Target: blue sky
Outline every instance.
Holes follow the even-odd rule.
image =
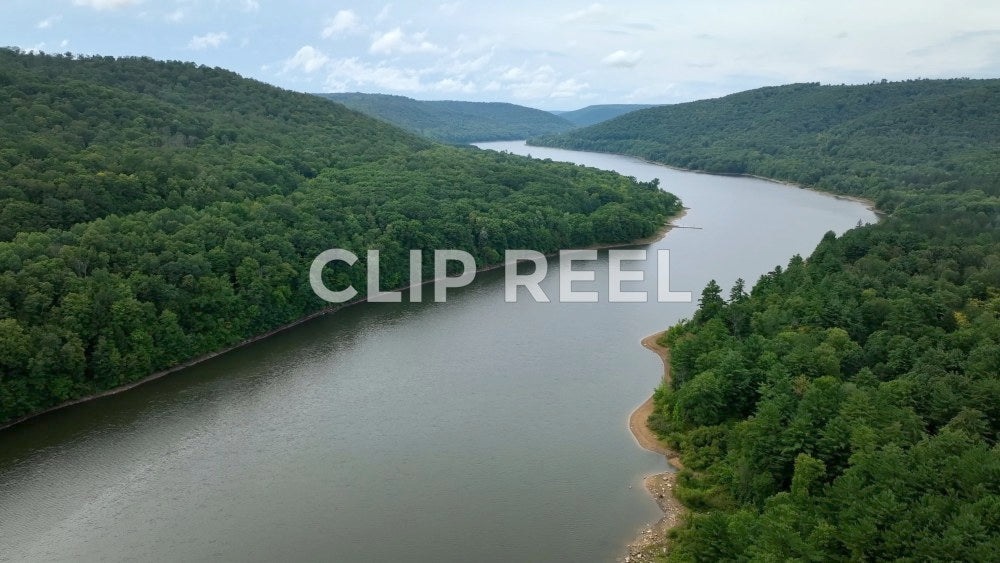
[[[49,52],[149,56],[223,67],[279,86],[306,92],[349,91],[394,93],[422,99],[456,99],[511,102],[547,109],[573,109],[594,103],[671,103],[716,96],[756,87],[794,82],[853,83],[923,77],[1000,77],[1000,7],[996,0],[908,1],[722,1],[548,2],[402,1],[382,2],[255,0],[3,0],[2,44]]]

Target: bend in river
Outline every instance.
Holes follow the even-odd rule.
[[[387,561],[612,561],[640,527],[659,518],[658,509],[640,485],[644,474],[664,469],[663,457],[637,448],[625,419],[660,380],[659,359],[640,348],[638,340],[692,314],[697,304],[607,303],[607,254],[601,251],[595,284],[575,283],[574,289],[600,291],[600,304],[557,303],[557,259],[551,259],[543,288],[554,303],[535,303],[524,295],[517,304],[504,303],[502,271],[480,273],[473,285],[450,295],[447,304],[366,304],[347,309],[129,391],[45,415],[0,433],[0,552],[14,560],[199,560],[215,557],[231,560],[305,559]],[[663,240],[641,248],[671,250],[671,289],[698,292],[713,277],[726,289],[740,276],[751,283],[796,253],[808,255],[828,229],[840,232],[876,217],[863,204],[761,180],[683,172],[621,156],[524,146],[524,142],[497,142],[480,147],[586,164],[649,180],[656,177],[691,210],[677,223],[699,229],[673,229]],[[655,292],[655,261],[644,264],[646,281],[626,289]]]

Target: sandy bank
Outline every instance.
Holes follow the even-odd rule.
[[[647,425],[647,421],[654,408],[652,395],[631,413],[629,420],[629,427],[638,444],[645,449],[665,456],[673,470],[646,476],[643,484],[665,515],[655,524],[644,527],[636,539],[628,544],[625,555],[619,560],[629,563],[652,561],[666,553],[666,534],[672,528],[678,525],[685,509],[673,493],[676,484],[677,472],[682,466],[676,452],[663,443]],[[643,338],[641,344],[658,355],[661,359],[663,367],[663,382],[670,382],[670,360],[669,349],[656,342],[664,333],[660,332]]]

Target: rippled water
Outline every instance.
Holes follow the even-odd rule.
[[[639,339],[692,314],[695,304],[535,303],[525,297],[515,304],[504,303],[502,272],[488,272],[441,304],[369,304],[353,307],[127,392],[43,416],[0,433],[0,560],[112,560],[565,561],[612,561],[640,526],[658,517],[658,510],[639,485],[643,474],[664,469],[663,459],[638,448],[626,429],[627,414],[650,394],[661,373],[658,357],[639,347]],[[698,292],[711,277],[727,289],[738,276],[751,281],[796,253],[808,254],[828,229],[840,232],[875,216],[858,203],[758,180],[680,172],[618,156],[529,147],[515,143],[482,143],[484,147],[612,169],[642,179],[660,178],[662,187],[679,195],[691,211],[678,224],[702,229],[676,229],[647,249],[671,249],[672,289]],[[574,290],[596,289],[607,297],[606,253],[601,252],[595,284],[575,283]],[[632,286],[654,292],[655,263],[649,262],[646,282]],[[552,298],[557,294],[558,281],[554,274],[541,285]]]

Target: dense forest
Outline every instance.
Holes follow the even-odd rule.
[[[350,108],[426,137],[439,141],[458,144],[480,141],[517,140],[545,134],[562,132],[571,129],[574,125],[568,121],[549,112],[508,103],[453,101],[422,101],[402,96],[379,94],[351,93],[331,93],[318,95],[345,105]]]
[[[675,197],[650,184],[589,168],[436,144],[315,96],[282,90],[220,69],[148,59],[29,54],[0,49],[0,211],[0,423],[73,399],[111,388],[266,332],[324,308],[308,284],[308,267],[318,252],[343,247],[364,258],[367,248],[380,249],[383,288],[400,286],[408,280],[408,249],[456,248],[472,252],[480,266],[498,263],[508,247],[548,251],[597,243],[623,242],[652,234],[681,206]],[[352,284],[364,295],[365,268],[361,264],[349,270],[326,269],[330,288]]]
[[[1000,547],[1000,189],[1000,80],[945,80],[845,86],[794,85],[750,91],[715,100],[644,110],[564,137],[539,140],[545,144],[628,153],[674,165],[719,172],[754,173],[872,198],[892,214],[878,224],[855,229],[839,237],[830,232],[807,260],[797,256],[761,278],[749,292],[741,280],[727,294],[713,281],[703,290],[697,314],[666,332],[663,342],[671,348],[672,381],[657,390],[650,425],[680,451],[684,466],[676,494],[692,511],[686,523],[672,533],[668,558],[675,561],[758,560],[997,560]]]
[[[572,111],[552,112],[579,127],[587,126],[606,121],[630,112],[648,108],[656,106],[649,104],[604,104],[600,105],[592,105]]]
[[[535,138],[529,144],[626,154],[671,165],[719,173],[752,174],[793,181],[831,191],[873,198],[881,209],[890,211],[917,192],[953,193],[980,190],[990,195],[1000,195],[1000,151],[998,147],[1000,80],[953,79],[879,83],[859,86],[826,86],[802,84],[763,88],[714,99],[640,110],[603,123],[562,134]]]

